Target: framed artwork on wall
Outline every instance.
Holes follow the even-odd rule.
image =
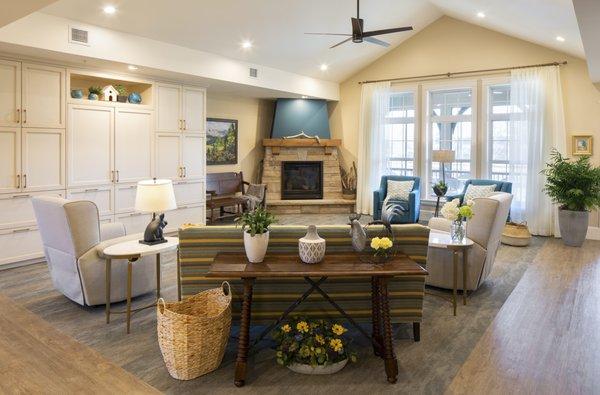
[[[211,118],[207,118],[206,137],[206,161],[207,165],[226,165],[238,163],[238,121],[230,119]]]
[[[576,156],[593,155],[593,137],[590,135],[572,135],[572,155]]]

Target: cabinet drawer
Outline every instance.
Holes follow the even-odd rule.
[[[112,198],[113,191],[112,187],[108,186],[102,187],[95,187],[75,189],[69,189],[67,192],[67,198],[70,200],[86,200],[94,202],[98,208],[100,216],[109,215],[113,213],[113,196]]]
[[[205,224],[205,208],[204,204],[199,205],[181,206],[177,209],[166,213],[166,219],[168,224],[165,230],[167,232],[176,232],[183,224]]]
[[[40,258],[43,257],[43,247],[39,231],[36,227],[24,227],[11,230],[0,230],[0,265]]]
[[[50,192],[24,193],[0,195],[0,218],[0,229],[5,229],[30,226],[36,224],[36,219],[31,202],[31,198],[35,196],[43,196],[64,197],[64,191],[52,191]]]
[[[174,183],[174,190],[176,201],[178,206],[185,205],[196,203],[204,202],[206,198],[205,191],[204,181],[183,181]]]
[[[135,204],[135,200],[137,188],[137,184],[131,184],[127,185],[117,185],[115,188],[115,213],[130,213],[134,210]]]
[[[133,213],[129,213],[127,214],[119,214],[115,216],[115,221],[119,222],[124,224],[127,234],[143,233],[151,219],[151,214]]]

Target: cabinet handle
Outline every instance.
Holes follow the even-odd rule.
[[[26,232],[31,230],[31,228],[24,228],[20,229],[16,229],[11,232],[13,233],[17,233]]]
[[[22,195],[13,195],[12,198],[16,199],[25,198],[29,198],[30,196],[29,194],[26,194]]]
[[[183,167],[184,173],[184,178],[187,178],[187,167],[185,166]]]
[[[27,121],[27,116],[26,109],[23,109],[23,123],[26,123]]]
[[[21,188],[21,178],[20,174],[17,174],[16,178],[17,180],[17,186],[15,187],[20,188]]]
[[[141,213],[132,213],[131,212],[130,217],[135,216],[139,216],[143,214]]]
[[[120,176],[119,174],[119,170],[117,170],[116,173],[116,181],[118,184]]]
[[[183,130],[183,126],[181,118],[179,121],[178,119],[179,123],[179,129],[182,130]]]
[[[188,206],[184,206],[186,205],[177,207],[179,209],[184,209],[188,208]]]
[[[24,173],[22,177],[23,179],[23,188],[27,188],[27,175],[25,174]]]
[[[186,130],[187,130],[187,125],[186,120],[183,120],[183,126],[184,124],[183,129]]]
[[[85,189],[84,192],[95,192],[99,190],[98,188],[92,188],[88,189]]]
[[[20,109],[18,109],[16,110],[17,116],[17,121],[15,122],[19,123],[21,122],[21,118]]]

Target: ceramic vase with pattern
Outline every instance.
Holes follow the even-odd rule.
[[[308,228],[307,234],[303,237],[299,239],[299,254],[302,262],[309,264],[314,264],[323,260],[326,249],[326,243],[325,239],[321,238],[318,233],[315,225],[310,225]]]

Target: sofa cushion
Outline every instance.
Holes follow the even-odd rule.
[[[478,198],[488,197],[494,193],[496,186],[495,184],[487,185],[478,185],[468,184],[464,197],[464,202]]]

